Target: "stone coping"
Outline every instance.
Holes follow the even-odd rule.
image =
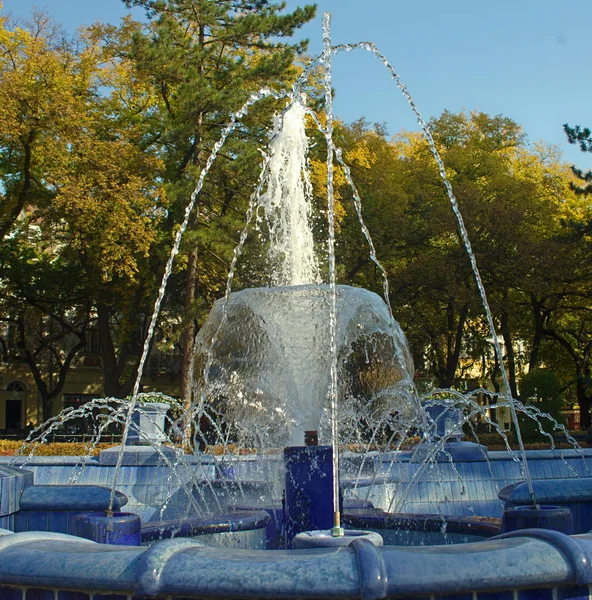
[[[592,477],[574,477],[567,479],[555,479],[533,480],[532,484],[537,502],[544,504],[587,503],[592,502]],[[498,494],[499,500],[514,505],[527,505],[532,503],[528,486],[524,480],[505,487]]]
[[[235,479],[218,478],[214,479],[200,479],[196,481],[196,485],[201,486],[205,489],[210,488],[216,490],[225,490],[250,491],[264,491],[269,487],[269,483],[263,480],[243,479]]]
[[[4,517],[12,515],[18,511],[20,506],[21,495],[34,484],[34,476],[32,472],[27,470],[5,465],[0,465],[0,517]]]
[[[501,519],[490,517],[467,517],[449,515],[388,513],[378,509],[346,510],[342,516],[342,522],[349,527],[361,529],[409,531],[425,531],[478,536],[489,538],[499,534],[501,526]]]
[[[121,455],[121,464],[127,466],[164,466],[175,465],[179,460],[174,448],[164,445],[161,446],[157,449],[149,445],[128,445],[124,446],[117,446],[101,451],[99,458],[99,464],[102,466],[115,466]]]
[[[55,510],[64,511],[75,511],[96,510],[101,507],[108,508],[110,501],[111,491],[109,487],[93,485],[33,485],[24,490],[20,499],[20,510],[39,511]],[[113,508],[117,511],[127,504],[128,499],[123,493],[116,491],[114,498]]]
[[[592,458],[592,449],[579,448],[567,449],[527,450],[527,460],[557,459],[578,458]],[[407,451],[390,452],[377,452],[373,453],[374,457],[382,460],[382,462],[408,462],[411,457],[412,453]],[[513,456],[520,456],[519,451],[515,450],[512,454],[506,450],[501,450],[497,451],[489,451],[483,456],[482,461],[500,461],[513,460]],[[455,459],[455,462],[463,462],[462,459]],[[459,442],[457,444],[462,444],[465,442]],[[475,462],[473,459],[468,462]]]
[[[100,460],[96,457],[80,456],[36,456],[31,457],[23,456],[16,457],[4,456],[0,457],[0,466],[11,465],[18,467],[22,465],[79,465],[83,464],[98,465]],[[207,465],[218,464],[249,463],[262,460],[274,462],[283,460],[282,454],[274,455],[267,455],[263,458],[259,455],[212,456],[204,453],[193,455],[183,455],[183,464]],[[412,453],[405,451],[390,451],[386,452],[370,451],[365,454],[359,453],[345,452],[340,455],[343,460],[348,461],[364,460],[370,464],[376,459],[382,462],[408,462]],[[592,449],[582,449],[527,450],[527,459],[534,460],[580,458],[592,458]],[[483,458],[483,462],[489,461],[512,460],[512,454],[505,450],[487,452]],[[462,459],[455,462],[463,462]]]
[[[529,530],[483,542],[446,546],[414,547],[385,546],[377,547],[367,540],[358,540],[348,547],[283,551],[245,550],[205,547],[196,540],[174,539],[161,541],[148,548],[101,545],[67,535],[40,533],[21,533],[0,537],[0,581],[6,585],[42,587],[48,589],[95,590],[147,597],[166,597],[170,599],[243,597],[254,598],[384,598],[389,597],[535,588],[550,588],[554,586],[586,586],[592,582],[592,535],[570,536],[547,530]]]
[[[268,512],[261,510],[256,511],[239,511],[229,514],[183,520],[153,521],[142,524],[142,543],[149,542],[162,539],[192,537],[201,535],[247,531],[265,528],[269,522],[271,518]]]

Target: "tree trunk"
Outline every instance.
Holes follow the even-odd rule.
[[[101,355],[103,359],[103,392],[107,397],[116,398],[124,398],[130,395],[133,391],[137,376],[141,355],[141,350],[134,349],[129,337],[121,343],[118,349],[113,342],[113,334],[111,330],[110,315],[109,308],[103,303],[97,305],[97,320],[99,331],[99,340],[101,347]],[[148,358],[154,341],[153,335],[148,352]],[[137,327],[133,331],[137,332],[141,325],[136,324],[129,325]],[[140,297],[142,292],[138,291],[136,295]],[[139,299],[134,306],[139,307]]]
[[[191,402],[191,386],[192,374],[190,370],[191,366],[195,336],[197,332],[197,324],[195,320],[192,316],[194,303],[197,295],[198,250],[195,246],[188,255],[186,280],[185,283],[185,313],[186,317],[181,339],[182,356],[181,369],[181,394],[186,411],[190,408]]]
[[[554,330],[549,328],[545,328],[544,333],[547,337],[556,341],[563,346],[572,359],[576,378],[576,396],[579,407],[580,415],[580,427],[587,430],[591,425],[590,411],[592,398],[587,394],[589,369],[587,365],[587,357],[585,352],[583,356],[578,355],[576,348],[564,337]]]
[[[103,363],[103,391],[106,397],[124,398],[131,394],[134,386],[139,358],[137,356],[133,366],[127,364],[130,354],[129,345],[124,342],[118,350],[115,346],[112,335],[109,308],[100,302],[97,306],[97,319],[101,352]],[[121,380],[125,372],[125,378]]]
[[[584,379],[583,374],[579,373],[577,377],[576,386],[577,401],[579,406],[580,418],[580,428],[586,430],[590,428],[591,424],[590,412],[591,404],[591,398],[586,394],[587,387]]]
[[[191,407],[191,386],[192,376],[191,369],[194,341],[197,331],[197,324],[193,316],[194,307],[198,286],[198,249],[197,244],[188,251],[185,287],[184,312],[184,327],[181,339],[182,358],[181,363],[181,394],[184,408],[188,413]],[[201,110],[197,116],[196,120],[193,146],[193,160],[195,167],[200,165],[200,144],[202,137],[202,131],[204,114]],[[199,45],[203,48],[205,37],[205,29],[200,25],[199,36]],[[197,227],[197,214],[195,212],[189,225],[192,229]],[[185,423],[184,427],[187,435],[189,433],[190,423]],[[198,68],[201,76],[201,64]]]
[[[436,352],[438,362],[437,371],[438,386],[445,389],[453,386],[462,348],[462,344],[465,325],[468,313],[468,304],[464,304],[461,308],[457,319],[455,313],[455,304],[452,298],[448,302],[446,309],[448,330],[446,336],[446,352],[445,357],[437,343],[435,345],[438,350]]]
[[[103,390],[106,397],[120,397],[119,373],[117,356],[111,333],[109,308],[100,302],[97,306],[97,319],[100,345],[103,362],[103,377],[104,375]]]
[[[529,371],[535,370],[539,363],[540,349],[543,338],[545,315],[542,310],[540,301],[531,293],[531,304],[532,308],[534,332],[529,357]]]
[[[38,358],[44,353],[53,351],[48,341],[42,341],[40,347],[32,353],[26,342],[27,337],[24,317],[20,316],[15,322],[19,332],[19,348],[23,353],[23,359],[28,366],[36,385],[42,405],[42,418],[44,422],[53,417],[55,400],[62,392],[68,372],[75,357],[86,345],[85,331],[77,332],[70,330],[68,331],[78,337],[78,341],[68,352],[63,360],[58,363],[58,373],[57,380],[53,384],[53,372],[48,375],[50,386],[45,379]]]
[[[509,324],[509,316],[507,310],[503,310],[501,317],[501,330],[505,345],[506,351],[506,366],[510,388],[510,392],[514,400],[518,398],[516,379],[516,365],[515,356]]]

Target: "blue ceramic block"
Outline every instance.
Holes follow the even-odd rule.
[[[10,512],[11,498],[11,494],[10,490],[11,484],[11,478],[7,478],[3,479],[0,479],[0,514],[5,515]]]
[[[477,600],[514,600],[514,591],[503,591],[501,592],[494,592],[490,593],[486,592],[480,592],[477,596]]]
[[[534,492],[538,502],[542,504],[558,505],[570,508],[573,514],[574,533],[586,533],[592,529],[592,477],[586,477],[576,478],[572,477],[563,479],[550,479],[533,481]],[[499,492],[499,497],[507,506],[526,505],[531,504],[528,487],[525,482],[518,482],[506,487]]]
[[[14,522],[14,531],[18,532],[29,531],[29,512],[20,511],[15,515]]]
[[[14,519],[15,515],[6,515],[8,516],[1,517],[0,520],[0,528],[9,530],[14,531]]]
[[[25,596],[26,600],[55,600],[54,591],[45,589],[27,588]]]
[[[57,600],[91,600],[90,595],[84,592],[60,591],[58,593]]]
[[[542,505],[537,508],[529,506],[517,506],[505,509],[502,519],[502,533],[526,529],[538,528],[558,531],[568,535],[573,534],[573,521],[572,514],[569,508],[557,506],[549,506]]]
[[[333,448],[328,446],[312,446],[284,448],[284,458],[286,470],[285,481],[285,493],[286,539],[289,544],[296,534],[304,531],[321,530],[329,530],[333,525]]]
[[[583,532],[589,532],[592,528],[592,503],[586,502],[581,503],[574,503],[572,510],[574,513],[574,522],[576,513],[577,515],[579,527],[576,531]]]
[[[48,514],[48,525],[49,531],[60,533],[69,533],[68,521],[68,517],[69,513],[64,511],[50,511]]]
[[[553,600],[553,589],[538,589],[532,590],[518,590],[518,600]]]
[[[75,516],[72,522],[73,526],[74,534],[80,537],[104,544],[116,545],[137,546],[141,546],[141,521],[139,516],[129,513],[115,513],[111,516],[107,516],[103,513],[92,513]]]
[[[576,586],[578,587],[566,588],[561,588],[557,589],[557,600],[589,600],[590,596],[588,586]]]
[[[111,493],[111,488],[92,485],[76,485],[72,486],[54,485],[36,485],[28,488],[23,492],[20,503],[20,509],[33,511],[80,510],[94,511],[105,510],[109,505]],[[114,501],[114,507],[117,511],[127,503],[127,496],[116,491]]]
[[[29,511],[29,531],[48,531],[48,515],[47,511],[41,511],[35,510],[33,511]]]
[[[3,600],[22,600],[22,590],[19,588],[0,586],[0,597]]]

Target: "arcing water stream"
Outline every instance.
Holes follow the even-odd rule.
[[[332,53],[331,40],[331,17],[329,13],[325,13],[323,17],[323,40],[324,48],[322,62],[324,69],[325,99],[325,107],[326,121],[325,136],[327,144],[327,194],[329,281],[331,302],[329,315],[330,331],[330,352],[331,360],[330,381],[328,395],[330,403],[331,437],[333,449],[333,463],[334,483],[333,487],[334,515],[334,526],[332,532],[335,536],[343,535],[340,520],[339,495],[339,459],[338,436],[339,432],[338,415],[337,349],[336,338],[336,282],[335,259],[335,211],[333,177],[333,159],[335,148],[333,141],[333,111],[332,84],[331,57]]]

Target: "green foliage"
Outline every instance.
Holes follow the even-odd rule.
[[[530,450],[541,449],[551,449],[551,444],[548,438],[533,430],[522,440],[526,443],[526,448]],[[487,446],[488,450],[506,450],[507,448],[501,436],[496,433],[487,433],[485,434],[479,434],[479,443]],[[514,432],[508,432],[507,435],[509,445],[512,450],[519,450],[519,446]],[[472,438],[465,438],[469,441],[477,441]]]
[[[136,333],[138,316],[148,311],[154,279],[150,255],[158,241],[166,198],[160,185],[161,161],[152,149],[137,144],[146,134],[146,126],[127,109],[130,86],[129,72],[101,62],[103,57],[93,38],[78,39],[74,45],[63,39],[46,15],[37,12],[30,27],[11,27],[3,17],[0,21],[0,190],[3,195],[0,228],[2,237],[0,276],[4,293],[0,317],[19,331],[19,355],[29,366],[41,397],[45,419],[53,414],[52,401],[59,396],[72,361],[84,347],[89,329],[94,326],[98,306],[108,304],[110,314],[119,317],[103,330],[103,348],[128,348],[116,370],[128,364],[130,330]]]
[[[291,44],[282,41],[314,16],[316,7],[309,5],[284,14],[284,4],[267,0],[248,1],[244,0],[127,0],[128,5],[146,8],[147,23],[127,22],[125,26],[95,28],[94,33],[115,61],[131,65],[135,78],[144,83],[154,101],[141,115],[149,128],[147,136],[164,164],[162,184],[170,201],[166,225],[172,236],[183,217],[192,191],[223,128],[251,95],[263,87],[287,90],[298,73],[294,60],[305,50],[306,43]],[[280,106],[267,100],[253,107],[224,147],[204,182],[197,209],[191,216],[170,286],[170,309],[180,314],[181,326],[170,341],[179,345],[184,355],[181,366],[182,396],[188,396],[190,355],[195,333],[214,300],[223,295],[226,275],[243,221],[248,199],[259,171],[261,158],[256,147],[265,139],[273,110]],[[237,286],[248,284],[240,273],[236,279]]]
[[[90,327],[98,330],[103,357],[105,394],[122,398],[131,391],[146,327],[171,245],[204,163],[223,127],[253,91],[267,85],[286,89],[298,73],[293,60],[307,45],[281,41],[314,16],[315,6],[306,6],[284,14],[282,3],[208,0],[150,1],[132,0],[127,4],[146,7],[147,20],[140,23],[126,17],[119,26],[92,26],[71,44],[59,35],[47,15],[35,14],[33,28],[15,27],[0,19],[0,234],[5,240],[0,250],[1,282],[6,295],[0,318],[17,324],[48,417],[75,354],[81,350]],[[273,102],[256,108],[245,118],[208,177],[171,281],[171,299],[165,307],[168,320],[182,322],[188,335],[223,290],[226,271],[243,217],[249,188],[256,175],[259,158],[257,147],[270,120]],[[166,344],[180,342],[170,327]],[[73,338],[79,341],[71,354]]]
[[[484,283],[507,348],[511,349],[519,339],[533,353],[507,357],[513,385],[520,370],[539,361],[543,336],[541,319],[533,319],[533,311],[552,309],[551,285],[565,290],[565,275],[582,264],[573,238],[566,237],[566,219],[571,213],[579,224],[586,218],[581,205],[569,188],[569,172],[550,148],[542,146],[527,147],[521,127],[508,118],[477,113],[444,114],[429,124],[465,221]],[[440,387],[449,387],[479,367],[483,383],[495,373],[480,299],[467,256],[457,234],[457,226],[445,188],[426,141],[420,134],[404,133],[390,140],[362,120],[348,127],[336,126],[336,141],[342,148],[363,202],[364,215],[375,244],[377,257],[386,268],[390,281],[391,304],[408,337],[417,360],[416,367]],[[341,280],[382,292],[381,274],[369,257],[369,251],[350,203],[351,193],[344,181],[337,185],[341,205],[348,211],[340,222],[342,238],[338,247]]]
[[[555,421],[560,424],[564,424],[564,419],[560,412],[563,407],[563,401],[561,395],[561,384],[556,374],[547,369],[537,368],[524,375],[520,382],[520,399],[523,404],[533,406],[543,413],[547,414]],[[520,415],[520,428],[525,442],[541,441],[545,437],[541,433],[538,423],[527,417]],[[554,429],[554,423],[546,419],[540,419],[539,423],[543,430],[551,433]]]
[[[558,376],[548,369],[538,368],[526,374],[521,378],[520,385],[520,398],[525,403],[532,403],[546,412],[549,412],[549,408],[553,406],[561,407],[561,385]]]

